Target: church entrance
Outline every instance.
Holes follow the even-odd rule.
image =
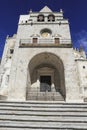
[[[40,76],[40,92],[47,92],[45,91],[50,92],[51,92],[51,76]]]
[[[65,99],[65,88],[64,73],[64,69],[62,61],[56,56],[50,53],[43,53],[39,54],[32,58],[29,64],[28,78],[26,95],[27,100],[52,100],[61,101]]]

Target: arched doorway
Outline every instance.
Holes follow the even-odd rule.
[[[28,74],[27,91],[27,95],[26,93],[27,100],[58,100],[60,101],[65,99],[65,86],[64,71],[64,67],[61,59],[55,55],[54,54],[45,52],[46,53],[41,53],[36,55],[30,60],[28,68]]]

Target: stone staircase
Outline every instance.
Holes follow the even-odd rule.
[[[0,130],[87,130],[87,103],[68,103],[53,101],[36,101],[18,102],[10,102],[0,101]]]
[[[46,91],[42,92],[40,91],[40,87],[34,87],[36,88],[32,87],[31,88],[27,88],[26,99],[27,100],[35,100],[39,101],[37,100],[42,101],[64,101],[64,97],[66,97],[62,95],[60,91],[60,89],[58,92],[54,91],[48,92],[50,91]]]
[[[30,93],[28,90],[27,97],[26,96],[27,100],[34,100],[45,101],[43,100],[48,101],[64,101],[64,97],[58,92],[34,92],[30,91]]]

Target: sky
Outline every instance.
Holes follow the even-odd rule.
[[[7,35],[11,36],[17,32],[17,29],[19,17],[22,14],[28,14],[29,10],[32,9],[32,11],[40,11],[44,6],[48,6],[52,11],[60,11],[60,9],[63,9],[64,14],[64,18],[68,19],[70,24],[70,28],[72,40],[73,46],[75,48],[79,48],[80,45],[83,46],[84,49],[87,54],[87,0],[0,0],[0,57],[2,56],[3,48],[4,48],[5,40],[7,36]]]

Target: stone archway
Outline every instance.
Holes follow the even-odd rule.
[[[49,53],[45,52],[47,53],[42,53],[38,54],[31,59],[29,63],[28,70],[28,74],[27,91],[27,100],[60,100],[60,101],[65,99],[65,93],[66,95],[65,89],[65,85],[64,72],[64,68],[62,60],[57,56],[51,53]]]

